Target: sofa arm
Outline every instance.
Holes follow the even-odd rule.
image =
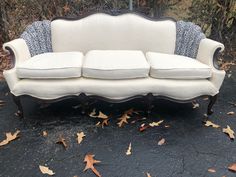
[[[202,39],[200,43],[197,56],[197,60],[198,60],[203,63],[206,64],[212,68],[212,77],[209,79],[215,87],[219,90],[223,82],[225,76],[225,72],[224,70],[220,70],[220,67],[218,66],[217,59],[220,51],[221,53],[224,49],[224,45],[223,44],[213,40],[205,38],[206,39]]]
[[[224,45],[223,44],[213,40],[206,38],[204,39],[202,39],[199,45],[198,53],[196,58],[203,63],[215,68],[215,69],[219,69],[217,62],[217,58],[220,51],[221,53],[224,49]]]
[[[29,59],[31,56],[27,45],[24,39],[19,39],[21,38],[10,41],[4,44],[3,45],[3,50],[9,53],[10,54],[11,64],[11,68],[13,68],[21,62],[27,60],[25,59]]]

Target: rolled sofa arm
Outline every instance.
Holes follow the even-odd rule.
[[[202,39],[199,45],[198,53],[197,56],[197,60],[201,61],[203,63],[215,68],[215,69],[219,69],[217,62],[217,58],[218,54],[224,50],[224,46],[223,44],[213,40],[206,38],[204,39]]]
[[[3,45],[3,50],[9,53],[10,55],[11,65],[11,69],[7,70],[4,70],[3,74],[11,91],[13,90],[16,83],[20,80],[17,76],[15,67],[20,63],[30,58],[31,56],[28,47],[26,43],[23,39],[17,39],[13,40],[4,44]]]
[[[11,64],[11,68],[13,68],[21,62],[26,60],[30,58],[31,56],[27,45],[24,39],[19,39],[21,38],[10,41],[4,44],[3,45],[3,50],[9,53],[10,54]]]
[[[222,43],[206,38],[204,39],[202,39],[199,46],[198,53],[196,59],[212,68],[212,77],[209,79],[218,90],[219,90],[223,82],[225,76],[225,72],[224,70],[220,70],[220,67],[218,66],[217,59],[220,51],[221,53],[224,49],[224,45]]]

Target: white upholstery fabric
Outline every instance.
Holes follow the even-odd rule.
[[[6,43],[3,45],[3,49],[6,51],[9,51],[6,49],[7,47],[11,48],[14,53],[15,57],[15,66],[16,66],[22,62],[30,58],[31,57],[30,54],[28,47],[25,41],[25,40],[18,38],[20,39],[16,39]]]
[[[221,53],[224,49],[224,45],[223,44],[216,41],[211,40],[206,38],[206,39],[201,40],[199,47],[198,53],[197,56],[197,60],[202,62],[206,64],[212,68],[212,76],[210,79],[210,80],[214,85],[217,89],[221,89],[220,88],[223,82],[225,75],[225,71],[223,70],[218,70],[214,68],[213,63],[213,57],[216,50],[216,49],[220,48],[221,50],[220,49]]]
[[[5,79],[10,90],[13,90],[14,87],[20,80],[17,75],[16,73],[16,69],[14,68],[9,70],[4,70],[3,73]]]
[[[183,100],[188,100],[198,96],[205,95],[214,95],[218,93],[218,91],[210,81],[206,79],[198,80],[181,80],[161,79],[147,78],[124,80],[110,80],[90,79],[80,77],[82,78],[64,79],[63,81],[59,80],[42,80],[22,79],[17,83],[12,91],[13,94],[17,96],[27,94],[38,98],[45,99],[54,99],[70,95],[79,95],[80,93],[84,93],[88,95],[95,95],[102,96],[108,98],[115,99],[119,99],[131,97],[137,95],[145,95],[148,93],[152,93],[155,95],[160,95],[169,97],[174,99]]]
[[[38,55],[37,55],[18,65],[16,69],[17,75],[20,78],[33,78],[37,79],[44,78],[63,78],[80,77],[81,75],[82,66],[83,58],[83,54],[79,52],[67,52],[63,53],[46,53]]]
[[[144,55],[141,51],[134,51],[122,50],[124,51],[118,50],[92,50],[87,53],[84,60],[83,67],[82,75],[85,77],[101,79],[124,79],[137,78],[148,77],[149,73],[149,69],[150,67],[146,60],[145,56]]]
[[[211,68],[208,66],[196,60],[188,57],[177,55],[164,54],[160,53],[150,52],[146,52],[146,57],[151,67],[150,72],[150,76],[154,77],[155,78],[178,79],[202,79],[211,77]]]
[[[149,20],[134,14],[126,14],[118,16],[112,16],[105,14],[98,13],[79,20],[72,21],[68,20],[60,20],[60,19],[52,21],[51,25],[52,41],[53,52],[80,51],[86,53],[91,50],[140,50],[144,52],[151,51],[173,54],[175,49],[176,33],[176,26],[175,22],[170,20],[162,21],[155,21]]]

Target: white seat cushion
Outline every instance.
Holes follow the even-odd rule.
[[[84,60],[83,67],[82,75],[85,77],[101,79],[124,79],[141,78],[148,77],[150,67],[144,55],[141,51],[116,50],[92,50],[87,53]]]
[[[147,60],[149,63],[151,67],[150,72],[150,76],[154,77],[155,78],[178,79],[201,79],[210,78],[212,73],[210,67],[198,61],[198,60],[183,56],[177,55],[164,54],[160,53],[152,52],[147,52],[146,55]]]
[[[16,70],[18,78],[32,78],[36,79],[65,78],[80,77],[81,75],[81,71],[83,60],[83,54],[80,52],[65,52],[63,53],[46,53],[38,55],[35,56],[25,61],[17,66]]]

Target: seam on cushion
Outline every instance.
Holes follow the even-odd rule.
[[[82,67],[82,69],[88,69],[92,70],[105,71],[110,71],[119,70],[117,71],[121,70],[119,71],[126,70],[149,70],[150,68],[151,67],[147,68],[142,68],[128,69],[130,68],[124,69],[98,69],[92,68]]]
[[[65,67],[63,68],[55,68],[45,69],[41,69],[33,68],[35,69],[31,68],[33,69],[29,68],[16,68],[18,71],[19,69],[22,70],[20,69],[27,70],[51,70],[64,69],[79,69],[83,67]]]
[[[183,76],[185,77],[178,76],[180,77],[176,76],[177,77],[173,76],[162,76],[164,77],[157,76],[160,74],[155,74],[155,76],[152,74],[149,75],[153,77],[153,78],[160,79],[199,79],[197,78],[202,79],[208,79],[212,77],[210,76],[206,76],[208,77],[202,76],[195,76],[197,75],[189,76]]]
[[[156,68],[151,67],[151,69],[156,70],[187,70],[191,69],[192,70],[200,70],[198,69],[203,70],[209,70],[210,69],[211,70],[210,66],[209,68],[172,68],[168,69]]]
[[[61,79],[76,78],[81,78],[82,77],[81,73],[80,76],[76,75],[78,76],[74,76],[60,77],[56,76],[58,77],[42,77],[44,76],[38,77],[31,77],[33,76],[29,77],[20,77],[19,75],[20,79]]]

